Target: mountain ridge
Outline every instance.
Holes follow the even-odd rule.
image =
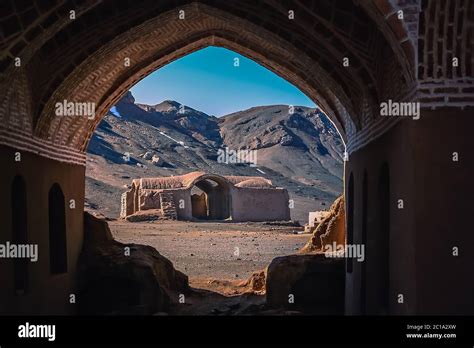
[[[172,100],[167,100],[154,105],[137,103],[129,91],[122,98],[102,120],[92,138],[88,148],[88,163],[86,175],[86,191],[87,205],[96,207],[107,215],[114,217],[118,215],[120,195],[133,178],[152,176],[167,176],[184,174],[191,171],[198,170],[224,175],[253,175],[264,176],[275,184],[287,188],[297,205],[292,212],[292,219],[306,220],[308,211],[325,209],[342,192],[342,160],[343,144],[335,128],[319,109],[300,106],[275,105],[254,107],[219,117],[211,116]],[[233,150],[244,150],[256,151],[257,168],[241,163],[231,164],[219,163],[217,153],[226,147]]]

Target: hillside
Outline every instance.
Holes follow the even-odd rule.
[[[287,105],[260,106],[218,118],[172,101],[165,101],[156,105],[137,104],[129,91],[111,110],[104,118],[97,129],[88,147],[88,161],[86,175],[86,205],[111,217],[118,217],[120,205],[120,195],[133,178],[177,175],[199,170],[225,175],[261,175],[271,180],[274,184],[287,188],[295,204],[292,214],[293,219],[306,222],[308,211],[326,209],[342,191],[342,159],[343,145],[333,125],[316,109],[296,107],[291,115]],[[230,150],[255,150],[257,165],[222,163],[218,162],[218,150],[226,147]]]

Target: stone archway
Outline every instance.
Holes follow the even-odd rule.
[[[193,188],[197,187],[202,193],[193,194],[191,189],[192,214],[194,218],[209,220],[225,220],[231,217],[231,198],[229,190],[229,185],[208,178],[199,180],[194,183]]]
[[[109,108],[135,83],[164,64],[201,48],[211,45],[226,47],[247,56],[265,66],[298,87],[319,105],[337,127],[350,152],[365,144],[368,139],[382,133],[397,120],[377,117],[374,107],[382,98],[402,99],[412,88],[412,63],[404,50],[400,50],[397,41],[407,37],[403,27],[391,26],[380,18],[378,11],[388,11],[392,6],[366,2],[360,7],[349,1],[322,1],[315,9],[296,2],[291,8],[302,17],[293,23],[282,6],[271,1],[265,4],[269,18],[255,18],[250,7],[242,11],[231,5],[212,1],[208,3],[194,2],[178,7],[163,4],[153,12],[154,5],[145,13],[140,12],[115,30],[123,32],[110,37],[107,31],[101,32],[92,26],[86,29],[98,37],[98,42],[88,42],[87,55],[84,46],[76,47],[79,56],[72,57],[64,73],[62,67],[56,67],[57,78],[47,77],[44,82],[50,86],[34,96],[18,96],[34,98],[27,105],[36,108],[32,118],[28,121],[39,144],[45,140],[58,146],[54,150],[61,149],[60,155],[50,148],[44,150],[49,156],[71,163],[84,163],[83,153],[95,128]],[[65,37],[83,34],[77,27],[81,21],[93,21],[96,11],[105,10],[110,3],[85,8],[83,16],[69,26],[55,28],[57,34],[50,37],[53,47],[58,39],[61,45],[73,44],[73,40],[64,41]],[[91,120],[79,117],[55,117],[55,104],[64,100],[79,103],[87,102],[96,105],[95,119]],[[374,60],[381,55],[390,57],[389,62],[379,66],[382,78],[378,82],[373,72]],[[41,46],[31,58],[33,62],[36,57],[44,59],[54,54],[51,47]],[[393,79],[390,84],[381,82],[392,76],[390,70],[401,68],[403,79]],[[38,84],[43,77],[42,72],[29,77],[29,83]],[[313,40],[317,47],[304,47],[307,40]],[[271,23],[278,24],[282,29],[278,35]],[[185,14],[185,20],[176,19],[181,12]],[[340,25],[343,22],[351,23],[351,27]],[[314,28],[310,31],[301,29],[305,26]],[[311,25],[315,20],[319,26]]]
[[[191,195],[192,211],[192,216],[195,218],[207,220],[225,220],[232,217],[232,202],[230,188],[230,184],[227,179],[219,175],[211,174],[200,174],[187,184],[188,189]]]

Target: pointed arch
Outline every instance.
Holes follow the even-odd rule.
[[[354,202],[354,194],[355,196],[354,187],[354,174],[351,172],[349,179],[348,189],[347,206],[347,237],[346,244],[351,246],[354,242],[354,209],[355,211]],[[346,273],[352,273],[353,269],[353,258],[351,257],[346,258]]]
[[[67,244],[66,227],[65,204],[65,200],[63,192],[59,184],[55,183],[52,186],[49,192],[48,199],[49,223],[49,246],[50,268],[51,274],[67,273]]]
[[[27,196],[26,183],[22,176],[16,175],[13,180],[11,192],[12,227],[12,241],[15,245],[26,244],[28,243],[28,224],[27,201]],[[29,260],[25,258],[16,258],[13,262],[14,288],[17,295],[25,294],[28,288],[28,264]]]
[[[377,253],[378,257],[377,264],[378,269],[377,276],[378,303],[377,314],[389,315],[390,307],[390,176],[388,163],[384,162],[382,165],[379,173],[378,192],[379,211],[378,216],[379,221],[377,235]]]

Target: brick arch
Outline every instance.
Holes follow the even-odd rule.
[[[417,64],[415,55],[416,49],[416,42],[418,34],[418,19],[420,10],[419,1],[387,0],[380,0],[376,1],[362,1],[358,4],[365,10],[368,15],[377,25],[391,47],[401,67],[400,73],[409,85],[414,84],[416,80],[416,72]],[[403,17],[403,21],[398,18],[398,11],[402,11]]]
[[[46,105],[36,125],[36,134],[40,137],[49,139],[56,143],[73,147],[82,151],[86,149],[90,137],[101,118],[109,109],[130,87],[153,71],[170,62],[192,52],[211,45],[229,48],[260,63],[297,86],[318,103],[339,129],[344,138],[354,127],[348,115],[355,115],[351,102],[339,85],[320,67],[316,65],[302,52],[292,48],[291,44],[267,32],[228,14],[207,6],[191,4],[185,7],[187,19],[181,23],[176,21],[176,11],[168,12],[120,36],[91,56],[68,77],[55,92]],[[79,119],[54,117],[54,104],[61,100],[76,101],[94,101],[97,106],[97,118],[93,121]],[[123,64],[125,58],[130,58],[132,66],[127,68]],[[315,86],[328,86],[319,91]],[[172,32],[180,32],[173,37]]]
[[[196,185],[197,183],[201,181],[210,180],[215,182],[220,185],[227,190],[229,190],[229,189],[232,184],[228,179],[223,176],[216,174],[212,174],[202,173],[202,174],[193,179],[191,182],[187,183],[186,188],[189,189]]]
[[[9,79],[17,73],[11,66],[12,57],[20,55],[26,66],[24,70],[30,93],[23,99],[33,112],[28,113],[34,139],[41,143],[60,149],[63,157],[70,156],[70,152],[77,152],[75,162],[81,161],[90,135],[99,121],[92,122],[55,118],[53,106],[59,100],[97,102],[100,117],[115,102],[126,89],[157,68],[192,51],[211,45],[226,47],[252,58],[297,86],[319,105],[336,125],[347,144],[349,152],[356,150],[387,130],[397,120],[380,118],[377,111],[378,102],[389,98],[396,100],[412,98],[409,93],[413,83],[408,56],[400,46],[399,38],[395,34],[404,23],[393,21],[393,15],[387,15],[386,8],[393,14],[397,1],[320,0],[312,2],[263,0],[257,4],[252,1],[243,1],[238,4],[214,0],[153,1],[141,0],[137,3],[105,1],[99,3],[91,0],[75,6],[36,4],[36,11],[45,8],[37,20],[39,31],[35,24],[22,23],[23,35],[16,34],[14,25],[7,31],[6,60],[0,55],[0,71],[7,71],[0,78],[0,85],[6,84],[9,91]],[[119,62],[126,56],[136,57],[127,72]],[[77,19],[72,21],[65,20],[71,7],[77,10]],[[342,57],[349,57],[352,65],[348,68],[342,68]],[[178,10],[186,10],[186,21],[177,20]],[[288,9],[294,10],[298,20],[288,21]],[[0,115],[5,104],[0,99]]]

